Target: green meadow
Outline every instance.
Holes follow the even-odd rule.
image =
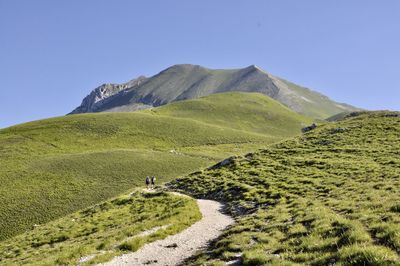
[[[251,265],[400,265],[400,113],[390,112],[364,112],[349,115],[344,119],[318,127],[314,130],[297,137],[274,144],[267,148],[232,159],[230,164],[197,172],[172,182],[168,185],[174,189],[180,189],[200,198],[209,198],[224,201],[229,205],[229,212],[237,218],[237,223],[225,232],[221,238],[212,244],[208,251],[199,255],[189,262],[195,265],[224,265],[227,261]]]
[[[42,224],[98,203],[126,192],[143,184],[146,175],[155,175],[160,183],[165,182],[201,169],[234,154],[241,154],[299,134],[301,127],[312,122],[311,119],[298,115],[279,103],[263,95],[254,93],[228,93],[213,95],[199,99],[179,102],[150,110],[128,113],[103,113],[72,115],[31,122],[0,130],[0,219],[0,240],[4,240],[28,230],[32,230],[34,224]]]
[[[179,232],[186,228],[201,218],[201,214],[198,209],[196,201],[188,197],[178,196],[162,192],[147,193],[137,190],[128,195],[123,195],[95,205],[88,208],[35,228],[35,229],[5,241],[0,242],[0,265],[76,265],[92,265],[109,260],[113,257],[128,252],[135,251],[148,242],[154,241]]]

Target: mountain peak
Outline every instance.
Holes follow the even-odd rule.
[[[253,64],[249,66],[241,69],[242,72],[251,73],[256,73],[265,74],[269,76],[269,74],[258,66],[254,64]]]
[[[253,64],[249,66],[245,69],[250,69],[255,71],[259,71],[264,73],[268,73],[260,67],[254,64]]]
[[[164,70],[186,70],[198,68],[205,69],[205,68],[199,65],[191,64],[176,64]]]
[[[258,92],[277,100],[291,109],[299,113],[308,115],[315,118],[325,118],[344,111],[354,111],[358,108],[340,105],[327,97],[269,74],[258,66],[254,64],[240,69],[210,69],[199,65],[189,64],[176,64],[149,78],[142,77],[123,84],[111,84],[105,89],[93,92],[85,98],[81,105],[72,112],[74,113],[112,111],[131,111],[158,106],[181,100],[198,98],[216,93],[235,91],[250,92]]]

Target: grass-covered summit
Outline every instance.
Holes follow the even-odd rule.
[[[201,265],[207,264],[222,265],[222,261],[240,262],[246,265],[380,265],[400,265],[400,241],[400,113],[388,112],[365,112],[358,115],[354,113],[338,122],[327,124],[305,134],[233,160],[229,164],[195,173],[171,183],[171,187],[185,190],[196,196],[224,200],[230,205],[230,212],[238,217],[237,224],[224,233],[223,237],[211,246],[210,251],[200,256],[191,263]]]
[[[248,151],[299,133],[301,127],[311,122],[311,119],[298,115],[274,100],[261,94],[239,93],[228,93],[215,95],[191,101],[183,101],[172,105],[139,112],[127,113],[103,113],[74,115],[43,120],[23,124],[0,130],[0,200],[0,241],[32,228],[34,224],[40,224],[94,204],[143,184],[144,178],[148,175],[155,175],[160,183],[205,167],[227,156]]]

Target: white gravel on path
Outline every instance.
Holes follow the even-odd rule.
[[[181,264],[186,259],[194,255],[199,250],[206,247],[210,241],[218,237],[227,226],[231,225],[234,221],[231,217],[226,215],[221,212],[222,204],[218,202],[210,200],[197,200],[199,208],[203,216],[202,219],[183,231],[175,235],[169,236],[165,239],[146,244],[142,248],[135,252],[122,255],[114,258],[110,261],[100,265],[108,266],[131,265],[171,266]]]

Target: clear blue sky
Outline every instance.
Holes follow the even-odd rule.
[[[127,81],[140,75],[150,76],[173,64],[182,63],[198,64],[212,68],[236,68],[255,64],[271,73],[316,90],[338,101],[370,109],[389,109],[400,110],[400,1],[337,0],[333,1],[309,0],[242,1],[228,0],[177,1],[85,0],[48,1],[40,0],[0,0],[0,127],[42,118],[64,115],[80,104],[83,97],[100,84]]]

